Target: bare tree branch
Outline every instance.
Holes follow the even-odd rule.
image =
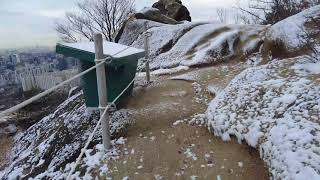
[[[218,19],[220,23],[227,23],[227,15],[228,17],[227,9],[223,8],[217,8],[216,11]]]
[[[308,8],[318,4],[320,4],[320,0],[245,0],[247,1],[248,1],[248,6],[244,8],[239,6],[237,8],[243,12],[247,14],[247,16],[250,16],[255,18],[251,20],[256,20],[258,19],[259,24],[273,24],[286,18],[300,12],[301,11]]]
[[[238,9],[244,12],[249,14],[249,15],[253,16],[258,19],[263,21],[266,20],[262,18],[252,12],[251,12],[240,7],[238,7]]]
[[[93,39],[93,33],[96,32],[103,34],[104,38],[108,41],[113,41],[116,34],[121,27],[124,22],[134,10],[134,0],[81,0],[83,1],[76,3],[78,11],[74,12],[70,12],[66,13],[65,21],[63,22],[56,23],[56,27],[55,29],[63,41],[74,42],[80,41],[82,38],[92,41]]]

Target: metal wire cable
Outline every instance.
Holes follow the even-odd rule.
[[[112,55],[102,59],[98,59],[94,60],[98,62],[99,63],[94,66],[86,70],[67,80],[31,98],[21,103],[2,112],[0,112],[0,118],[17,111],[26,106],[32,103],[49,94],[59,88],[86,74],[96,68],[106,63],[111,63],[112,59],[112,57],[117,55],[125,51],[130,48],[129,46]],[[77,159],[75,164],[71,169],[67,177],[67,180],[70,180],[73,173],[80,162],[85,152],[93,138],[103,118],[106,114],[111,105],[114,104],[128,89],[133,83],[135,79],[134,77],[131,82],[127,85],[119,95],[113,100],[111,104],[106,107],[103,113],[93,131],[90,135],[88,140],[85,145],[82,149],[80,154]],[[110,61],[106,62],[107,59],[111,59]],[[142,69],[138,72],[139,74],[142,70]]]
[[[103,118],[106,114],[108,110],[110,107],[110,105],[108,105],[105,109],[96,126],[93,131],[90,135],[88,139],[88,140],[85,145],[82,149],[80,154],[77,159],[75,164],[70,171],[66,179],[67,180],[71,180],[73,174],[77,166],[79,165],[82,158],[89,145],[92,140],[94,136],[94,135],[98,129],[99,125],[100,125]],[[111,103],[112,104],[114,104],[128,89],[133,83],[135,79],[134,77],[132,80],[123,90]],[[142,69],[141,70],[137,73],[141,73]]]
[[[4,111],[0,112],[0,118],[4,117],[7,115],[17,111],[30,104],[49,94],[59,88],[77,79],[91,71],[101,65],[105,63],[106,61],[107,60],[111,58],[112,61],[112,57],[117,55],[125,51],[131,47],[129,46],[121,50],[114,54],[102,59],[100,59],[98,60],[103,62],[100,62],[94,66],[84,71],[65,81],[33,97],[23,102]],[[107,62],[110,63],[111,61]]]
[[[0,112],[0,118],[1,118],[7,115],[17,111],[30,104],[51,93],[57,89],[79,78],[87,73],[91,71],[97,67],[102,65],[106,62],[104,61],[103,61],[92,67],[82,72],[67,80],[37,95],[19,104],[8,109],[4,111]]]

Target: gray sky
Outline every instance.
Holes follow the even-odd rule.
[[[31,46],[54,45],[58,39],[56,32],[54,30],[54,22],[64,17],[65,12],[74,9],[75,2],[79,0],[0,0],[0,49],[5,48],[13,48]],[[230,8],[235,4],[237,0],[182,0],[191,13],[193,20],[215,20],[215,8],[225,7],[226,8]],[[146,6],[150,6],[157,0],[136,0],[136,8],[139,10]]]

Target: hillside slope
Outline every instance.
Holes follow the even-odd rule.
[[[21,134],[15,140],[11,155],[11,165],[5,169],[4,176],[0,179],[26,179],[38,177],[53,179],[59,179],[63,178],[63,171],[59,171],[60,169],[64,169],[68,163],[73,162],[80,153],[81,148],[83,147],[94,128],[99,118],[97,113],[88,111],[87,112],[82,93],[81,92],[71,97],[59,106],[55,112],[45,117]],[[126,111],[116,111],[111,117],[111,133],[114,138],[123,132],[130,122]],[[96,134],[95,134],[92,145],[96,144],[101,141],[101,130],[100,128]]]

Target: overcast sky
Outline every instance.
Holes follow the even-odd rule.
[[[13,48],[31,46],[54,45],[58,39],[57,34],[54,30],[54,22],[64,17],[65,12],[74,9],[76,0],[0,0],[0,49],[5,48]],[[230,8],[236,4],[237,0],[182,0],[191,13],[193,20],[215,20],[215,8],[225,7],[226,8]],[[136,8],[139,10],[146,6],[150,7],[157,0],[136,0]]]

